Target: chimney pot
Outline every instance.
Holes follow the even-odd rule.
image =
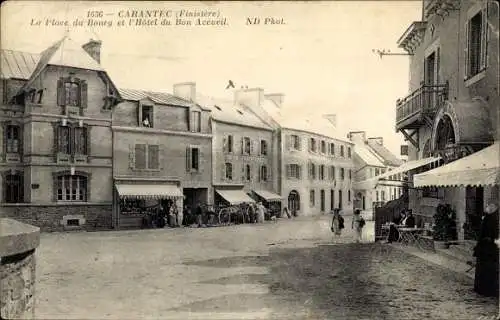
[[[329,121],[334,127],[337,127],[337,119],[336,114],[324,114],[323,117]]]
[[[196,100],[196,83],[194,82],[185,82],[183,83],[174,84],[173,87],[173,94],[188,101],[193,102]]]
[[[284,94],[282,93],[272,93],[270,94],[265,94],[264,97],[272,101],[276,104],[278,108],[281,108],[283,106],[284,100]]]

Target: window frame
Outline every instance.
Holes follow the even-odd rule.
[[[13,123],[7,123],[4,127],[5,153],[8,154],[21,154],[22,152],[22,129],[21,125]],[[14,143],[14,141],[17,141],[17,151],[9,150],[13,146],[9,147],[9,145]],[[14,131],[17,135],[17,138],[9,138],[9,135],[14,135]],[[11,143],[8,142],[11,141]]]
[[[2,185],[3,191],[2,198],[2,202],[11,204],[16,203],[24,203],[24,171],[9,170],[2,173]],[[13,181],[12,177],[16,177]],[[17,193],[13,192],[16,189]]]
[[[488,3],[477,3],[468,10],[465,25],[465,41],[464,70],[464,79],[466,87],[467,87],[480,80],[485,77],[486,71],[488,67],[488,47],[490,35],[488,15]],[[472,45],[472,20],[478,16],[480,15],[479,22],[480,20],[480,25],[478,37],[479,42],[478,47],[478,58],[476,56],[477,70],[472,70],[472,59],[471,55]]]
[[[309,198],[309,203],[310,207],[314,207],[315,205],[315,191],[314,189],[310,189]]]
[[[261,139],[260,142],[260,155],[265,156],[267,156],[268,152],[267,150],[268,146],[267,141],[263,139]]]
[[[192,110],[190,111],[191,117],[191,132],[196,132],[201,133],[201,122],[202,112],[198,110]],[[196,118],[195,116],[196,114]]]
[[[259,173],[260,177],[260,181],[265,182],[269,181],[268,180],[268,176],[267,167],[266,165],[261,165],[260,167],[260,171]]]
[[[133,169],[137,171],[160,171],[161,169],[161,146],[158,144],[139,143],[135,143],[133,144],[134,150],[134,162]],[[145,164],[144,168],[141,168],[137,167],[137,146],[140,146],[138,145],[143,145],[145,146],[144,151],[144,164]],[[150,149],[154,147],[157,147],[157,168],[151,168],[151,162],[150,155],[151,151]]]
[[[76,203],[89,202],[90,196],[90,174],[83,172],[75,172],[73,175],[69,172],[65,171],[63,172],[59,172],[54,174],[54,198],[55,202],[62,203]],[[77,184],[76,188],[75,188],[73,179],[77,178]],[[63,182],[68,178],[67,184]],[[74,194],[77,198],[73,199],[72,198]],[[83,200],[79,197],[83,195]],[[66,186],[70,188],[62,188]],[[66,192],[69,190],[69,193]]]
[[[224,167],[224,179],[229,181],[233,181],[233,164],[230,162],[225,162]]]

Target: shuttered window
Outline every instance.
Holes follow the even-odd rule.
[[[159,146],[157,145],[148,145],[148,168],[151,169],[158,169],[159,167]]]
[[[489,36],[488,25],[488,16],[487,7],[485,4],[484,8],[467,21],[465,26],[466,34],[466,41],[465,72],[465,78],[467,79],[472,77],[484,70],[487,66],[487,52]]]
[[[87,85],[86,81],[76,78],[60,78],[57,83],[57,101],[59,106],[71,106],[87,108]]]
[[[136,144],[135,147],[135,168],[138,169],[146,169],[146,144]]]
[[[200,148],[197,146],[188,146],[186,150],[186,168],[187,172],[201,172],[200,160],[201,156]]]

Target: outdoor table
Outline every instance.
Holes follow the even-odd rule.
[[[406,244],[416,244],[419,248],[421,244],[420,244],[418,235],[424,231],[426,229],[422,228],[412,228],[401,226],[396,226],[400,235],[399,242]]]

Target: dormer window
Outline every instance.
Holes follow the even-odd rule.
[[[149,105],[140,105],[139,108],[139,119],[140,123],[139,125],[143,127],[152,128],[153,126],[153,106]]]
[[[83,108],[87,107],[87,85],[86,81],[77,78],[71,77],[66,78],[60,78],[58,81],[57,100],[59,106],[82,107]]]

